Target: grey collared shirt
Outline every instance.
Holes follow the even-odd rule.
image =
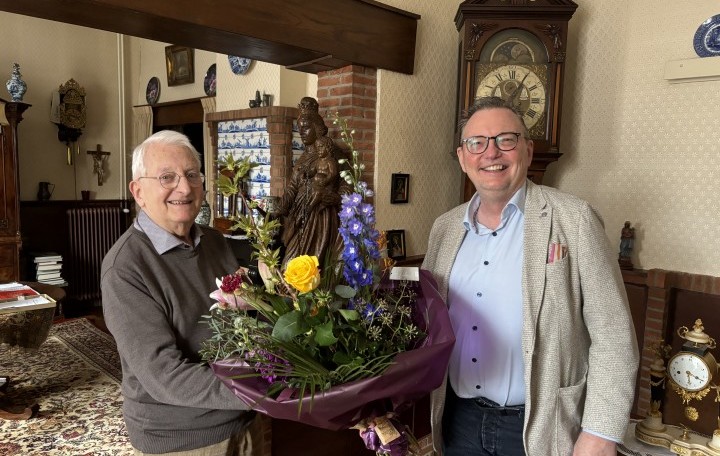
[[[191,233],[193,240],[192,247],[173,234],[156,224],[144,211],[140,210],[137,215],[133,225],[137,229],[145,233],[148,237],[159,255],[161,255],[177,247],[186,248],[195,248],[200,242],[202,235],[202,230],[198,229],[195,224],[191,229]]]

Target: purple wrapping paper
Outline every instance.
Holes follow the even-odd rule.
[[[438,294],[434,281],[428,271],[420,270],[421,291],[416,302],[421,315],[427,314],[427,335],[421,346],[413,350],[401,353],[396,356],[393,364],[380,376],[357,381],[333,387],[322,393],[316,393],[313,400],[307,391],[303,400],[301,413],[298,414],[299,398],[292,397],[291,390],[284,390],[277,399],[264,397],[269,384],[258,377],[235,379],[231,377],[252,372],[240,359],[231,358],[211,363],[212,370],[238,397],[257,411],[275,418],[296,421],[313,426],[331,430],[348,429],[364,418],[378,416],[397,409],[400,405],[420,398],[441,385],[446,373],[447,364],[455,340],[446,305]]]

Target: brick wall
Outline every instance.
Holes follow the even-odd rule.
[[[320,112],[326,120],[326,124],[330,130],[327,135],[340,142],[340,136],[339,129],[331,124],[336,112],[348,121],[348,127],[356,132],[353,135],[355,149],[359,152],[361,161],[365,166],[363,177],[370,187],[374,188],[375,137],[376,127],[377,79],[375,69],[352,65],[340,69],[319,73],[317,99],[320,106]]]

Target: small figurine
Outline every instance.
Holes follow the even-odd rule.
[[[626,221],[621,231],[621,236],[619,258],[619,262],[621,269],[633,269],[633,265],[631,259],[632,251],[634,246],[635,228],[631,226],[631,222]]]

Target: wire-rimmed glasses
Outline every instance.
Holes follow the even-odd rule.
[[[153,179],[157,179],[162,187],[166,189],[175,189],[179,184],[181,176],[187,179],[189,185],[193,187],[198,187],[202,185],[206,177],[201,173],[197,171],[190,171],[182,175],[180,175],[174,172],[166,172],[158,176],[144,176],[137,178],[140,179],[146,178]]]

